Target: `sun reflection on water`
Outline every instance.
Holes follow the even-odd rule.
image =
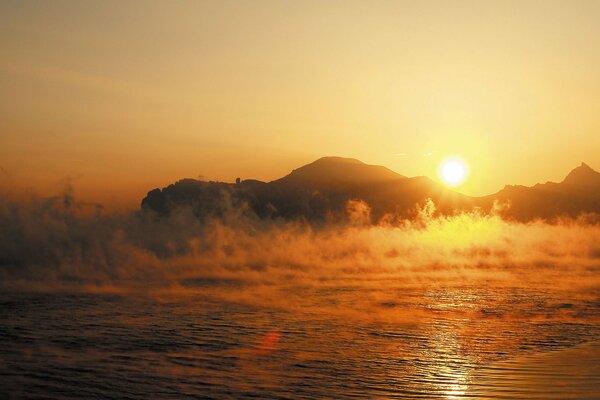
[[[428,360],[427,380],[431,383],[431,394],[437,396],[448,399],[463,399],[469,388],[470,383],[470,371],[474,367],[475,361],[464,347],[460,334],[461,330],[461,321],[456,319],[442,319],[432,324],[432,328],[429,334],[430,339],[428,345],[424,347],[421,353],[423,360]],[[459,289],[432,292],[427,296],[431,301],[428,307],[441,313],[460,310],[473,309],[481,299],[474,293],[466,293]]]
[[[456,332],[445,327],[432,334],[431,350],[429,356],[431,357],[432,365],[431,371],[433,387],[431,391],[448,399],[457,399],[462,398],[468,389],[469,379],[469,373],[467,367],[471,365],[471,362],[461,350],[461,346]]]

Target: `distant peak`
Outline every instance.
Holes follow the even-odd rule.
[[[320,158],[313,162],[313,164],[320,163],[337,163],[356,164],[365,164],[359,160],[352,158],[347,158],[335,156],[326,156]]]
[[[587,164],[585,162],[581,162],[580,166],[577,167],[570,172],[576,172],[576,171],[588,173],[595,173],[593,174],[599,173],[596,171]]]
[[[581,165],[572,170],[565,178],[562,183],[581,185],[590,185],[595,186],[600,184],[600,173],[596,171],[584,162],[582,162]]]
[[[382,166],[372,165],[366,164],[356,159],[330,156],[320,158],[315,161],[294,170],[287,176],[280,179],[285,180],[320,182],[337,183],[348,182],[369,182],[388,181],[406,178]]]

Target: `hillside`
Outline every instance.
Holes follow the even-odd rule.
[[[382,166],[369,165],[354,159],[337,157],[325,157],[294,170],[282,178],[269,182],[245,180],[237,184],[183,179],[165,188],[152,190],[142,201],[142,209],[160,214],[168,214],[174,209],[182,206],[191,207],[198,217],[214,216],[221,217],[244,214],[266,218],[281,218],[289,220],[304,220],[314,223],[324,223],[345,218],[347,201],[352,200],[361,200],[369,204],[373,222],[388,214],[409,218],[415,214],[416,206],[430,199],[434,202],[439,213],[448,214],[477,207],[486,210],[491,209],[495,201],[511,205],[504,212],[504,216],[518,220],[549,219],[564,216],[575,216],[585,213],[600,213],[600,174],[584,163],[570,172],[561,183],[548,182],[530,187],[508,185],[496,194],[480,197],[470,197],[453,191],[426,177],[406,177]]]

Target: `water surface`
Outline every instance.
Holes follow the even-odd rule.
[[[368,288],[363,286],[294,287],[294,294],[305,301],[294,308],[239,301],[228,302],[203,294],[206,288],[221,285],[228,291],[239,290],[230,282],[189,282],[196,290],[182,295],[156,297],[139,294],[65,293],[4,293],[0,299],[0,392],[4,398],[113,398],[125,399],[170,398],[278,398],[282,399],[357,398],[503,398],[508,399],[541,398],[600,398],[599,292],[592,290],[583,296],[556,289],[508,287],[437,286]],[[371,308],[362,313],[365,304],[371,304]],[[282,295],[291,288],[281,286]]]

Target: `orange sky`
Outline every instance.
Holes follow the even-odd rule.
[[[490,194],[507,184],[530,184],[560,179],[583,160],[596,169],[600,169],[600,1],[434,1],[310,1],[68,2],[4,1],[0,5],[0,183],[6,188],[53,193],[70,179],[78,196],[134,206],[147,190],[187,176],[232,181],[237,177],[271,180],[323,155],[347,156],[388,167],[406,176],[425,175],[435,178],[440,161],[450,155],[459,155],[470,164],[470,178],[457,190],[474,195]]]

